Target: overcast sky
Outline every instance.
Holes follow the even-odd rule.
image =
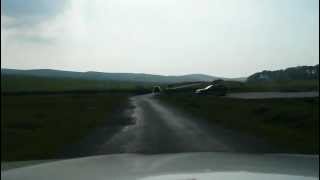
[[[231,77],[247,76],[255,72],[267,69],[272,70],[301,65],[314,65],[319,63],[319,0],[313,0],[1,0],[1,68],[9,68],[28,69],[45,68],[80,71],[127,72],[135,72],[171,75],[176,75],[192,73],[204,73],[218,76]]]

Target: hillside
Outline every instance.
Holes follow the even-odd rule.
[[[107,73],[88,71],[90,72],[77,72],[45,69],[27,70],[5,69],[1,69],[1,88],[2,92],[22,92],[45,91],[75,91],[82,90],[88,91],[113,90],[130,90],[150,88],[155,85],[184,82],[203,81],[211,81],[217,78],[208,75],[198,74],[193,74],[178,76],[167,76],[147,74],[137,73]]]
[[[78,79],[74,78],[58,78],[42,77],[19,75],[1,75],[1,89],[2,93],[11,92],[32,92],[36,91],[37,92],[42,91],[46,92],[48,91],[52,92],[69,91],[93,91],[116,90],[136,90],[140,89],[149,88],[155,85],[151,83],[118,81],[104,80],[105,81],[99,80]]]
[[[1,69],[1,76],[31,76],[35,77],[58,78],[68,78],[88,80],[106,80],[110,81],[143,82],[166,83],[184,82],[197,81],[212,81],[218,78],[209,75],[199,74],[193,74],[177,76],[168,76],[148,74],[138,73],[107,73],[90,71],[86,72],[80,72],[66,71],[46,69],[27,70],[5,69]]]
[[[319,63],[318,65],[312,66],[301,66],[288,68],[283,70],[269,71],[264,71],[256,73],[248,77],[247,81],[250,82],[263,82],[282,81],[302,80],[318,80],[319,78]]]

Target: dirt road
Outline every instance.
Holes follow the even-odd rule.
[[[195,152],[252,152],[256,153],[263,152],[272,152],[273,148],[269,147],[266,143],[259,139],[217,126],[208,125],[205,120],[196,119],[167,105],[163,104],[151,95],[132,96],[131,101],[134,107],[133,111],[127,115],[131,115],[132,123],[121,127],[104,127],[98,130],[80,143],[71,147],[68,153],[64,154],[67,157],[85,156],[99,154],[130,153],[157,154],[162,153]]]

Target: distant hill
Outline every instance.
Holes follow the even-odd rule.
[[[301,66],[288,68],[283,70],[269,71],[264,71],[256,73],[248,77],[247,81],[250,82],[264,82],[281,81],[300,80],[315,80],[319,79],[319,63],[318,65],[312,66]]]
[[[246,82],[247,81],[247,77],[241,77],[237,78],[223,78],[223,80],[228,81],[242,82]]]
[[[80,72],[66,71],[47,69],[26,70],[6,69],[1,69],[1,75],[4,76],[12,75],[17,76],[17,75],[22,76],[33,76],[37,77],[56,78],[71,78],[89,80],[106,80],[110,81],[143,82],[166,83],[188,82],[199,81],[212,81],[220,78],[212,76],[203,74],[192,74],[177,76],[169,76],[157,75],[138,73],[109,73],[89,71],[90,72]],[[226,79],[225,77],[221,79]]]

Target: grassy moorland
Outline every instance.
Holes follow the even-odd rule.
[[[147,82],[134,82],[103,80],[93,80],[77,78],[63,78],[41,77],[34,76],[12,75],[2,75],[1,78],[1,89],[2,93],[29,92],[55,92],[78,91],[131,91],[144,89],[152,87],[155,83]]]
[[[166,85],[147,82],[135,82],[113,81],[93,80],[70,78],[55,78],[15,75],[1,76],[1,158],[6,161],[13,160],[29,160],[54,158],[57,153],[67,145],[76,142],[102,125],[112,126],[118,123],[129,123],[130,120],[123,116],[123,112],[129,105],[129,97],[135,94],[150,92],[152,85]],[[291,152],[301,152],[310,153],[319,152],[318,135],[318,123],[319,119],[318,98],[274,100],[241,100],[220,98],[211,96],[195,96],[183,92],[191,92],[196,88],[203,88],[207,83],[203,83],[197,87],[182,89],[182,93],[174,93],[161,96],[162,100],[182,108],[195,115],[209,119],[213,124],[217,123],[267,138],[271,142],[286,148]],[[230,92],[253,91],[298,91],[317,90],[319,86],[317,81],[299,81],[268,84],[244,83],[227,81],[226,84]]]
[[[318,91],[319,89],[319,81],[317,80],[291,80],[289,81],[283,81],[263,82],[238,82],[226,81],[225,83],[229,90],[229,91],[234,92],[259,92],[272,91],[289,92],[310,91]]]
[[[313,91],[318,91],[319,89],[319,81],[317,80],[293,80],[289,81],[284,81],[262,82],[246,82],[228,81],[224,81],[223,84],[228,88],[228,92],[268,92],[272,91],[285,92],[292,92]],[[199,85],[188,87],[181,89],[175,91],[178,92],[183,92],[183,93],[187,91],[192,92],[196,89],[201,88],[203,88],[211,84],[210,82],[199,82]],[[174,87],[186,84],[187,83],[181,84],[183,83],[177,83],[173,84],[170,84],[169,87]]]
[[[66,145],[75,142],[94,130],[94,128],[104,125],[114,125],[114,116],[118,114],[118,118],[126,118],[121,116],[123,110],[129,107],[128,98],[131,94],[123,93],[103,93],[99,94],[48,95],[1,96],[1,160],[30,160],[54,158],[56,153]],[[123,119],[118,122],[127,123],[129,119]]]
[[[283,152],[290,153],[309,153],[314,154],[319,152],[319,102],[318,98],[286,99],[259,99],[253,100],[235,99],[220,97],[216,97],[208,95],[204,96],[187,93],[173,93],[171,94],[164,94],[159,97],[161,101],[168,103],[178,108],[195,116],[206,119],[214,125],[217,124],[233,129],[257,136],[265,139],[270,143],[283,149]]]
[[[129,97],[135,94],[150,92],[153,83],[143,82],[110,81],[98,80],[92,80],[77,78],[58,78],[16,75],[5,75],[1,77],[1,116],[1,156],[2,160],[30,160],[54,158],[57,152],[67,145],[78,141],[98,127],[103,125],[110,126],[115,125],[115,119],[120,123],[129,123],[127,118],[123,117],[123,111],[129,107]]]

